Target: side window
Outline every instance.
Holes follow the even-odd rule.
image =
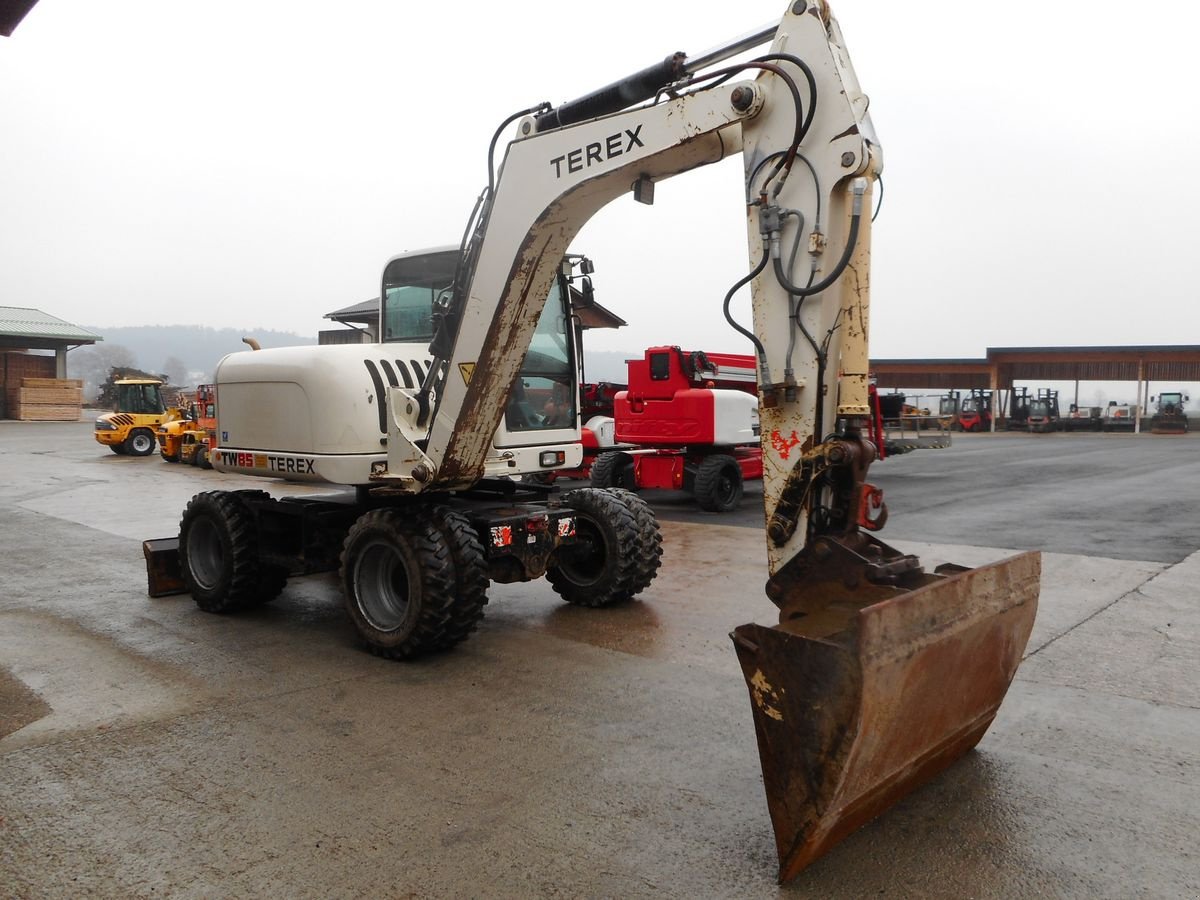
[[[459,255],[458,250],[409,255],[392,260],[385,269],[382,286],[381,342],[425,343],[433,338],[432,310],[435,298],[452,283]]]
[[[577,399],[574,389],[574,362],[569,334],[572,326],[561,291],[561,282],[556,279],[541,315],[532,340],[509,399],[505,420],[508,431],[531,431],[574,427],[577,417]]]
[[[431,287],[403,286],[386,290],[383,342],[427,341],[431,339],[433,334],[432,311],[435,290]]]

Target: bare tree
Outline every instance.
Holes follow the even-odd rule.
[[[172,355],[167,357],[162,366],[162,372],[166,377],[167,382],[171,385],[178,387],[190,386],[191,382],[186,364],[177,356]]]
[[[70,354],[68,364],[68,377],[78,378],[83,381],[83,394],[86,401],[93,402],[97,399],[101,388],[113,369],[133,368],[136,364],[136,358],[130,350],[119,344],[100,343],[77,349]]]

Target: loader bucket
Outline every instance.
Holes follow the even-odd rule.
[[[852,581],[823,584],[829,603],[807,597],[799,614],[782,601],[783,622],[777,626],[743,625],[731,634],[749,687],[767,799],[777,841],[780,883],[790,880],[824,852],[974,747],[992,722],[1020,662],[1035,618],[1040,578],[1040,554],[1026,553],[980,568],[943,567],[954,574],[919,574],[919,584],[909,589]]]

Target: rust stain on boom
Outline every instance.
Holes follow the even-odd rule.
[[[738,627],[732,635],[750,693],[769,809],[776,836],[781,882],[788,881],[835,844],[944,769],[977,744],[993,720],[1019,665],[1035,618],[1040,578],[1040,554],[1027,553],[970,571],[951,565],[932,575],[916,573],[917,584],[902,588],[887,584],[845,583],[849,568],[842,559],[830,567],[810,566],[803,581],[790,583],[786,592],[805,594],[801,603],[782,597],[782,624],[772,627],[750,624]]]

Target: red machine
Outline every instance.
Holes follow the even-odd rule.
[[[990,431],[992,426],[992,394],[991,390],[971,389],[969,397],[962,399],[958,421],[960,429],[965,432],[973,432]]]
[[[642,359],[628,361],[628,386],[613,397],[613,436],[608,440],[604,418],[588,420],[584,435],[585,455],[592,456],[590,474],[593,486],[684,490],[693,494],[702,509],[720,512],[735,509],[743,495],[743,481],[762,478],[755,357],[748,355],[690,352],[674,347],[649,348]]]

